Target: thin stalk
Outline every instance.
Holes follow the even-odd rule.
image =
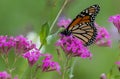
[[[42,48],[43,44],[41,44],[39,48],[39,50]]]
[[[76,57],[72,65],[70,70],[69,79],[72,79],[74,77],[73,73],[74,67],[77,61],[77,59]]]
[[[51,32],[55,24],[61,13],[66,5],[68,1],[69,0],[65,0],[64,3],[58,13],[56,17],[51,26],[50,31]]]
[[[62,79],[65,79],[65,75],[67,70],[67,67],[66,67],[69,60],[67,58],[65,63],[66,65],[64,67],[62,77]]]
[[[12,68],[14,68],[14,64],[15,65],[17,61],[20,57],[18,54],[18,56],[16,55],[13,63]]]
[[[62,79],[65,79],[66,72],[68,71],[69,66],[69,62],[71,58],[71,56],[67,56],[65,63],[63,69],[64,67],[62,75]]]
[[[37,73],[41,66],[40,65],[36,65],[36,69],[34,70],[33,77],[35,79]]]
[[[30,79],[33,79],[32,67],[31,69],[30,67]]]
[[[27,66],[23,73],[20,79],[24,79],[28,78],[28,73],[30,73],[30,69],[31,69],[28,65],[28,68]],[[30,79],[30,76],[29,77]]]

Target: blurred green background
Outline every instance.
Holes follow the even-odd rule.
[[[55,18],[58,12],[63,4],[64,0],[0,0],[0,35],[14,35],[12,36],[18,35],[22,35],[20,34],[26,35],[28,32],[33,31],[39,33],[41,25],[46,22],[49,22],[50,26],[51,25]],[[117,57],[119,53],[118,42],[113,40],[114,41],[111,48],[105,47],[92,46],[91,45],[90,50],[93,54],[93,56],[92,60],[78,58],[75,65],[74,74],[74,78],[72,79],[99,79],[101,74],[109,72],[109,71],[115,62]],[[119,7],[120,0],[70,0],[70,1],[64,9],[61,14],[61,16],[65,16],[65,17],[73,19],[79,12],[93,4],[99,4],[101,9],[96,19],[96,22],[100,25],[105,27],[109,30],[111,29],[112,23],[111,25],[108,21],[109,16],[113,15],[118,14],[120,13],[120,5]],[[41,76],[40,79],[57,79],[55,73],[43,73],[43,76],[41,72]],[[54,47],[54,42],[56,41],[53,41],[53,43],[49,44],[47,50],[47,52],[49,52],[56,56],[53,58],[57,60],[56,51]],[[55,25],[54,29],[55,28],[57,31],[58,27]],[[115,72],[116,73],[118,73],[117,68]]]

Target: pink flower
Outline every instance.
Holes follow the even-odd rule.
[[[98,34],[96,38],[95,44],[99,46],[106,46],[111,47],[111,44],[110,35],[107,30],[107,29],[96,24],[95,25],[98,31]]]
[[[13,79],[12,76],[5,71],[1,72],[0,73],[0,79]],[[18,77],[14,77],[14,79],[18,79]]]
[[[71,37],[73,36],[67,36],[61,35],[61,38],[57,41],[56,46],[60,46],[64,51],[66,54],[66,55],[70,55],[70,56],[74,57],[78,56],[76,57],[87,58],[92,56],[92,55],[88,49],[88,48],[84,46],[82,42],[78,39],[76,38]]]
[[[14,41],[16,44],[15,46],[16,54],[19,54],[24,53],[34,48],[36,48],[36,45],[32,43],[33,42],[29,40],[21,35],[16,37],[15,36]]]
[[[115,25],[118,30],[119,34],[120,32],[120,14],[116,14],[118,15],[110,16],[109,18],[109,22],[111,22]]]
[[[100,79],[107,79],[106,74],[104,72],[102,75],[101,73]]]
[[[52,61],[52,55],[48,54],[46,54],[45,59],[41,62],[43,62],[42,65],[42,71],[45,72],[54,71],[55,69],[58,73],[62,73],[60,71],[60,65],[56,62]]]
[[[12,37],[4,36],[0,36],[0,51],[6,54],[8,54],[9,50],[12,48],[16,49],[15,50],[15,53],[18,54],[20,54],[21,56],[21,54],[26,52],[34,48],[36,48],[36,45],[32,43],[33,42],[29,40],[21,35],[21,36],[14,37],[10,36]]]
[[[5,53],[6,55],[8,53],[11,48],[15,46],[14,38],[11,36],[12,37],[4,36],[0,36],[0,46],[1,52]]]
[[[37,49],[33,49],[23,54],[23,57],[27,59],[29,64],[31,67],[38,61],[40,56],[41,56],[40,51]]]
[[[114,63],[118,66],[118,68],[119,72],[120,70],[120,61],[118,61]]]
[[[65,17],[61,17],[58,21],[57,25],[60,27],[62,27],[67,28],[71,21],[71,19],[66,19]]]
[[[120,65],[120,61],[118,61],[114,64],[119,65]]]
[[[19,36],[14,37],[10,36],[12,37],[4,36],[0,36],[0,52],[2,52],[6,54],[8,53],[11,48],[14,48],[15,51],[14,51],[16,55],[20,55],[21,57],[21,55],[25,58],[27,58],[30,66],[32,66],[36,63],[40,56],[40,52],[36,47],[36,45],[32,43],[33,42],[29,40],[21,35]]]
[[[11,75],[9,74],[5,71],[1,72],[0,73],[0,79],[11,79]]]
[[[17,75],[16,77],[15,75],[14,79],[18,79]]]

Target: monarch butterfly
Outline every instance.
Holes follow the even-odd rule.
[[[97,35],[97,30],[95,26],[94,25],[95,16],[97,15],[100,9],[99,5],[93,5],[89,7],[84,10],[79,14],[77,15],[75,19],[73,19],[73,20],[65,30],[60,33],[66,36],[70,36],[72,33],[73,37],[76,37],[82,41],[85,46],[88,46],[93,43]]]

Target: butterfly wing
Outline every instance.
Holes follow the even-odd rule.
[[[76,16],[76,17],[70,24],[67,28],[67,30],[72,30],[72,28],[76,26],[78,24],[88,22],[86,23],[92,22],[93,23],[95,19],[95,17],[98,13],[100,9],[99,5],[93,5],[89,7],[84,10],[79,14]]]
[[[76,37],[81,40],[84,44],[86,46],[87,46],[93,43],[97,34],[97,32],[96,28],[95,28],[93,23],[89,22],[84,22],[86,23],[81,23],[76,25],[71,31],[72,31],[72,35],[75,37]]]

